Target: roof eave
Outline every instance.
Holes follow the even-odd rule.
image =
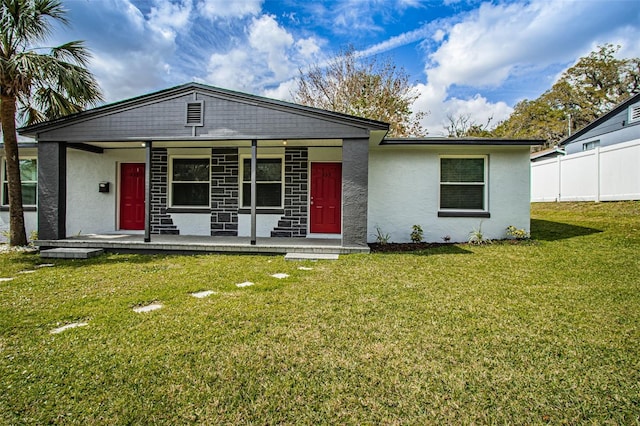
[[[380,144],[381,146],[408,145],[445,145],[468,146],[535,146],[544,144],[545,140],[523,139],[501,139],[479,138],[384,138]]]

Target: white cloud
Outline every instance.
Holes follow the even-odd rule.
[[[500,122],[508,118],[513,111],[511,107],[504,102],[491,102],[483,96],[477,94],[470,99],[465,99],[451,98],[443,101],[441,93],[434,93],[430,86],[422,84],[417,84],[416,88],[420,94],[414,105],[414,111],[423,111],[429,113],[421,122],[422,126],[428,131],[430,136],[447,136],[446,128],[449,123],[448,117],[468,117],[471,122],[480,125],[485,125],[490,120],[488,128],[491,128]]]
[[[443,133],[448,114],[468,116],[477,123],[484,124],[489,116],[493,116],[492,124],[496,124],[511,112],[511,108],[504,102],[491,102],[478,93],[486,88],[501,88],[504,83],[526,76],[531,78],[547,68],[569,63],[590,52],[599,44],[616,41],[626,47],[623,57],[637,56],[639,31],[637,23],[637,14],[629,11],[630,2],[588,2],[534,0],[529,2],[507,3],[483,3],[479,8],[465,14],[440,23],[441,27],[431,33],[423,43],[434,50],[428,55],[425,70],[427,83],[416,86],[422,95],[416,103],[415,110],[428,110],[432,113],[422,122],[432,134]],[[453,86],[470,88],[464,91],[473,93],[469,99],[450,98],[450,91]]]
[[[537,0],[525,3],[497,4],[483,3],[480,8],[470,13],[461,21],[447,29],[447,38],[438,33],[436,39],[444,40],[434,53],[430,55],[426,70],[430,84],[440,84],[448,87],[453,84],[478,87],[487,86],[496,87],[520,69],[542,69],[554,63],[566,63],[589,51],[593,40],[610,38],[612,23],[618,23],[620,18],[625,16],[625,7],[632,3],[626,2],[613,2],[609,3]],[[628,35],[626,44],[638,45]]]
[[[281,100],[289,102],[293,101],[292,93],[297,89],[298,80],[294,78],[283,82],[274,88],[264,90],[262,94],[269,98]]]
[[[89,63],[89,68],[96,78],[108,102],[130,97],[161,88],[173,83],[171,60],[176,50],[176,31],[187,28],[189,20],[190,0],[184,0],[180,3],[172,4],[166,0],[156,0],[146,16],[129,0],[105,0],[97,2],[72,2],[68,3],[70,19],[73,25],[70,29],[64,29],[55,34],[53,42],[60,43],[75,39],[84,39],[93,56]]]
[[[312,58],[318,55],[320,52],[321,47],[319,41],[314,37],[309,37],[296,41],[296,46],[299,52],[303,58]]]
[[[257,15],[261,10],[263,0],[203,0],[198,3],[198,9],[201,14],[208,19],[225,18],[237,18],[252,15]]]
[[[322,41],[314,37],[303,38],[296,40],[294,36],[277,22],[275,17],[271,15],[262,15],[251,19],[246,30],[246,40],[239,39],[236,46],[225,53],[215,53],[210,55],[205,81],[213,85],[255,93],[264,92],[267,88],[277,91],[276,87],[296,76],[299,68],[315,60],[321,52],[320,48]]]
[[[160,33],[167,39],[173,41],[176,35],[176,31],[184,29],[189,25],[192,8],[192,4],[191,0],[185,0],[178,3],[174,3],[169,0],[156,0],[150,11],[148,19],[149,26]]]
[[[207,68],[208,73],[204,82],[225,88],[243,91],[251,91],[255,85],[255,74],[253,70],[255,65],[252,62],[251,58],[246,49],[235,49],[224,54],[215,53],[211,55]]]
[[[414,111],[419,111],[428,112],[428,115],[420,122],[431,136],[447,136],[446,127],[449,123],[448,117],[468,117],[470,121],[479,125],[485,125],[490,118],[489,128],[490,128],[509,117],[513,109],[504,102],[498,102],[494,103],[489,101],[484,97],[478,94],[469,99],[465,99],[451,98],[444,101],[442,93],[434,92],[433,86],[421,84],[414,86],[420,94],[414,105]]]
[[[292,35],[279,25],[271,15],[264,15],[258,18],[254,18],[250,26],[248,38],[249,44],[258,54],[262,56],[262,60],[273,74],[276,80],[280,80],[288,75],[291,67],[289,63],[288,50],[294,43]]]

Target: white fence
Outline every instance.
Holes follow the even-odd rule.
[[[542,161],[531,163],[531,202],[566,201],[603,201],[626,200],[640,200],[640,139],[632,141],[573,154]]]

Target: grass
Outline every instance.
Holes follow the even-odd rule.
[[[45,261],[34,255],[0,254],[0,277],[15,277],[14,281],[0,282],[0,424],[413,424],[515,423],[520,424],[640,424],[640,202],[619,203],[533,204],[532,241],[520,244],[454,245],[409,253],[342,256],[338,262],[288,263],[281,257],[108,255],[85,261],[55,261],[55,267],[38,269],[33,274],[17,274]],[[164,308],[143,314],[133,313],[132,306],[161,302]],[[88,321],[89,325],[50,335],[52,328],[76,321]],[[200,300],[188,293],[211,289],[218,293]],[[237,289],[236,282],[253,281],[255,286]],[[291,276],[281,280],[269,276],[280,271]],[[312,266],[312,271],[299,271],[298,266]]]

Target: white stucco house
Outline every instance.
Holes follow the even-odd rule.
[[[235,239],[255,247],[283,239],[294,245],[326,240],[342,250],[367,251],[379,227],[393,242],[409,242],[412,224],[422,225],[426,241],[467,241],[470,231],[481,227],[487,238],[504,238],[507,225],[529,230],[529,147],[543,141],[517,140],[427,138],[399,139],[387,138],[388,124],[194,83],[190,83],[96,108],[63,118],[19,129],[19,133],[38,142],[22,146],[20,153],[26,171],[37,167],[37,180],[23,180],[24,186],[33,186],[25,203],[28,228],[37,228],[41,245],[51,247],[83,235],[128,236],[133,243],[148,244],[176,236],[201,236],[213,241]],[[7,220],[4,180],[2,220]]]

